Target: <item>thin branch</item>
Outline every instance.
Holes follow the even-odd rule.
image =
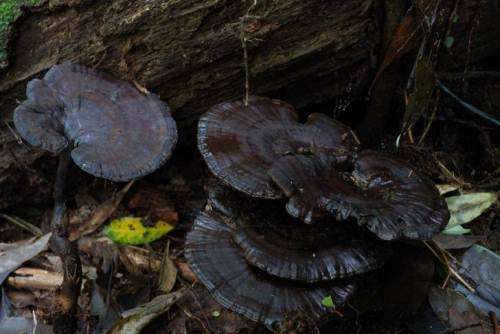
[[[453,277],[466,287],[466,288],[472,292],[475,292],[475,289],[468,284],[449,264],[448,261],[444,255],[440,256],[429,244],[427,241],[423,241],[424,245],[429,249],[442,264],[446,266],[448,271],[453,275]]]
[[[255,17],[250,15],[251,11],[257,6],[257,0],[253,0],[253,4],[249,6],[245,15],[241,18],[240,27],[240,36],[243,53],[243,58],[245,74],[245,91],[244,104],[246,108],[248,105],[250,93],[250,79],[249,66],[247,45],[248,39],[246,35],[246,31],[247,25],[246,27],[247,20]]]
[[[461,105],[468,110],[481,117],[489,121],[498,126],[500,126],[500,120],[497,119],[481,110],[466,102],[459,97],[455,94],[439,80],[436,81],[438,87],[442,90],[447,94],[452,97]]]
[[[42,236],[43,234],[42,230],[36,226],[18,217],[5,214],[0,214],[0,218],[2,218],[26,230],[36,236]]]
[[[438,108],[441,95],[442,94],[438,91],[436,95],[436,98],[433,110],[432,111],[430,119],[429,119],[425,129],[424,130],[419,140],[417,145],[420,146],[423,142],[431,127],[436,116],[437,112],[437,108]]]
[[[500,72],[488,71],[469,71],[464,73],[456,73],[446,72],[438,73],[437,76],[442,79],[449,80],[461,80],[466,79],[489,80],[500,80]]]

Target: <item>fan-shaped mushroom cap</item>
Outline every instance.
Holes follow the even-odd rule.
[[[209,204],[211,208],[219,212],[228,217],[235,218],[244,215],[248,218],[259,217],[255,219],[260,219],[262,215],[260,213],[265,212],[267,220],[279,219],[283,217],[283,212],[282,207],[284,203],[282,200],[269,200],[258,198],[249,197],[243,193],[226,186],[215,180],[213,181],[209,181],[207,189],[208,199],[207,203]]]
[[[446,204],[433,183],[427,178],[402,161],[385,154],[373,151],[363,151],[355,162],[353,175],[358,184],[364,184],[357,193],[349,194],[344,203],[352,205],[354,213],[361,222],[366,224],[369,230],[376,234],[381,239],[389,240],[401,238],[414,239],[430,239],[445,228],[449,220],[450,215]],[[332,201],[329,205],[330,210],[335,209],[342,200],[338,202]]]
[[[341,164],[334,165],[326,159],[319,159],[308,157],[286,157],[279,160],[270,172],[274,181],[292,198],[286,207],[292,215],[299,215],[315,207],[326,210],[342,219],[356,218],[381,239],[390,240],[402,238],[413,239],[430,239],[445,227],[450,216],[444,201],[431,181],[403,162],[380,152],[362,151],[355,162],[352,173]]]
[[[240,219],[233,221],[237,226],[233,232],[233,238],[243,251],[245,258],[249,263],[274,276],[292,280],[312,283],[320,281],[326,281],[356,275],[376,269],[382,266],[388,254],[388,250],[372,241],[364,240],[360,231],[348,233],[338,224],[326,223],[310,226],[291,221],[278,222],[266,221],[256,221],[246,222]]]
[[[177,140],[176,125],[169,112],[168,107],[153,94],[144,95],[132,85],[80,65],[65,63],[53,66],[41,80],[36,79],[29,82],[27,89],[27,100],[16,109],[14,115],[15,125],[22,137],[32,145],[57,154],[70,145],[76,146],[71,153],[72,158],[77,165],[85,171],[96,176],[116,181],[125,181],[145,175],[155,170],[168,159]]]
[[[338,182],[338,175],[334,168],[338,165],[337,161],[334,157],[322,155],[316,156],[294,155],[289,155],[279,159],[273,164],[268,173],[274,182],[283,192],[289,199],[286,205],[286,210],[292,217],[300,219],[306,223],[310,224],[324,217],[328,212],[324,206],[324,197],[329,195],[335,188],[335,183]]]
[[[217,301],[224,306],[255,321],[258,321],[270,326],[277,321],[282,320],[287,314],[301,312],[314,319],[319,319],[329,314],[329,309],[322,304],[322,300],[327,296],[331,296],[336,306],[342,306],[354,291],[354,283],[338,282],[311,286],[287,281],[271,277],[248,264],[243,257],[240,249],[233,243],[230,227],[222,223],[222,218],[213,213],[203,212],[196,218],[192,231],[188,233],[186,241],[185,255],[191,268]]]
[[[356,226],[347,222],[340,224],[336,224],[326,221],[313,225],[306,225],[292,218],[281,209],[281,203],[275,203],[273,207],[269,201],[254,199],[245,202],[241,193],[220,185],[210,185],[209,190],[209,202],[214,209],[229,217],[231,223],[234,242],[243,250],[243,255],[250,264],[257,267],[271,275],[287,279],[311,283],[341,278],[363,273],[377,268],[383,265],[389,253],[389,249],[372,240]],[[265,202],[263,207],[260,202]]]
[[[198,147],[212,173],[224,182],[234,188],[255,197],[272,198],[279,198],[283,195],[272,183],[267,173],[273,162],[283,156],[294,153],[307,154],[327,153],[342,159],[353,151],[355,142],[350,129],[346,126],[321,114],[311,114],[305,124],[298,123],[297,113],[292,106],[282,101],[259,97],[252,97],[247,107],[241,102],[227,102],[216,105],[201,117],[198,127]]]

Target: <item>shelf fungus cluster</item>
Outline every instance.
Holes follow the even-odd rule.
[[[185,255],[192,269],[216,300],[224,306],[251,319],[271,326],[289,316],[303,316],[320,321],[332,313],[332,305],[323,301],[330,297],[334,307],[341,307],[354,292],[358,275],[382,267],[390,253],[387,241],[403,239],[429,239],[444,228],[450,216],[446,206],[432,182],[402,161],[380,152],[361,150],[359,142],[349,127],[321,114],[313,113],[302,124],[293,106],[281,101],[253,96],[246,105],[241,102],[225,102],[215,106],[201,117],[198,127],[198,147],[210,170],[220,183],[210,185],[207,208],[195,218],[192,230],[187,234]]]

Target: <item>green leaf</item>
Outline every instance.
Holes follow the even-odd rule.
[[[494,193],[472,193],[463,195],[445,198],[450,212],[450,219],[446,229],[459,225],[463,225],[473,220],[478,217],[494,203],[497,201],[497,195]]]
[[[466,229],[459,225],[445,229],[442,233],[444,234],[451,235],[463,235],[469,233],[470,233],[471,230],[470,229]]]
[[[333,299],[331,295],[324,297],[323,299],[321,303],[322,303],[322,305],[328,308],[334,308],[335,306]]]
[[[136,217],[124,217],[112,221],[104,230],[105,235],[115,242],[120,244],[131,245],[138,245],[150,243],[160,238],[173,229],[173,226],[163,221],[159,221],[154,224],[154,226],[150,227],[144,225],[144,219]]]
[[[41,3],[41,0],[2,0],[0,3],[0,68],[6,65],[2,63],[6,60],[7,56],[6,46],[7,38],[7,32],[9,25],[19,17],[22,13],[21,6],[26,5],[37,5]]]
[[[453,46],[454,42],[454,37],[450,36],[447,36],[444,42],[445,47],[448,49],[449,49]]]

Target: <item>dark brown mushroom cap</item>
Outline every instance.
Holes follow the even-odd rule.
[[[310,283],[333,280],[367,272],[382,267],[390,251],[378,243],[366,239],[360,231],[351,231],[340,224],[333,224],[329,222],[312,225],[306,225],[295,222],[289,217],[280,222],[263,220],[257,221],[246,221],[242,219],[231,220],[235,225],[233,233],[233,239],[242,250],[247,262],[272,275],[286,279]]]
[[[439,193],[433,182],[404,162],[389,155],[373,151],[363,151],[359,155],[354,165],[353,176],[359,186],[355,189],[344,188],[343,195],[339,192],[327,205],[330,210],[335,210],[342,205],[344,214],[350,210],[345,207],[351,206],[354,216],[371,231],[383,240],[392,240],[401,238],[425,240],[430,239],[445,228],[449,220],[450,215],[446,203]]]
[[[354,283],[339,281],[326,284],[314,285],[301,284],[283,280],[269,276],[248,264],[243,257],[240,249],[233,243],[230,227],[223,223],[222,218],[213,213],[203,212],[196,218],[192,231],[188,233],[186,240],[185,256],[191,268],[216,300],[225,307],[245,316],[252,320],[261,322],[269,326],[276,322],[282,320],[287,314],[301,312],[314,319],[320,319],[328,315],[332,311],[322,304],[322,300],[330,295],[337,307],[342,306],[354,291]]]
[[[153,94],[144,95],[132,85],[80,65],[65,63],[53,66],[41,80],[36,79],[29,82],[27,89],[27,100],[16,109],[14,115],[15,125],[22,137],[32,145],[57,154],[70,145],[74,145],[71,155],[75,163],[85,171],[96,176],[116,181],[125,181],[145,175],[155,170],[168,159],[177,140],[176,126],[167,106]]]
[[[377,268],[383,265],[390,252],[387,246],[383,247],[368,236],[354,224],[347,222],[340,224],[333,224],[327,220],[313,225],[305,225],[286,214],[282,208],[282,203],[252,198],[245,200],[243,194],[218,184],[210,184],[208,193],[210,206],[229,218],[231,222],[233,238],[243,251],[243,255],[250,264],[257,267],[271,275],[287,279],[311,283],[341,278],[363,273]]]
[[[31,145],[54,153],[58,153],[68,146],[68,141],[64,135],[64,126],[62,121],[64,118],[64,112],[60,102],[51,89],[46,84],[43,80],[34,79],[28,82],[26,93],[27,93],[27,100],[17,107],[14,113],[14,123],[17,130],[22,137]]]
[[[297,113],[292,106],[282,101],[259,97],[252,97],[247,107],[241,102],[227,102],[216,105],[201,117],[198,126],[198,147],[212,173],[224,182],[234,188],[255,197],[270,198],[282,198],[282,193],[274,187],[267,173],[273,162],[283,156],[294,153],[309,154],[326,153],[337,156],[341,159],[353,151],[355,142],[350,129],[346,126],[321,114],[311,114],[305,124],[298,123]]]
[[[277,160],[273,164],[268,173],[274,182],[283,192],[289,199],[286,205],[287,212],[293,217],[301,220],[308,224],[310,224],[322,219],[328,212],[324,205],[325,202],[324,197],[335,191],[335,183],[338,177],[337,172],[331,173],[338,164],[336,157],[321,155],[317,156],[295,155],[288,155]]]
[[[380,152],[363,151],[358,156],[351,171],[342,164],[333,165],[326,160],[307,157],[287,157],[279,160],[271,172],[276,183],[290,194],[291,200],[287,206],[289,213],[299,212],[297,216],[315,206],[326,210],[342,219],[355,218],[381,239],[390,240],[403,238],[410,239],[429,239],[444,229],[449,219],[449,214],[446,204],[432,182],[403,162]],[[292,186],[286,182],[293,182]]]
[[[271,200],[249,197],[245,194],[222,184],[215,180],[213,181],[209,181],[207,185],[208,200],[207,202],[212,209],[217,211],[228,217],[233,218],[244,216],[248,219],[260,220],[264,216],[266,220],[281,220],[285,216],[282,209],[284,202],[281,200]]]

